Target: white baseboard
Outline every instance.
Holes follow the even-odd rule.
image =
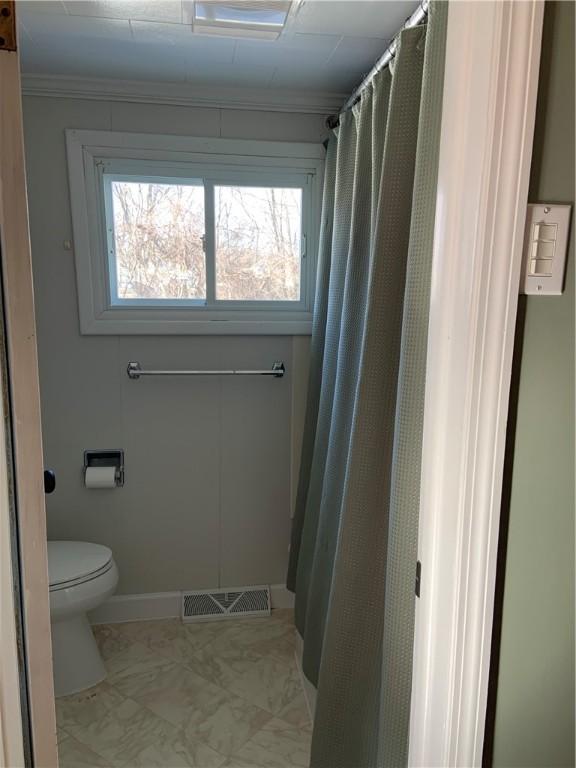
[[[181,611],[181,598],[182,592],[178,591],[142,594],[122,595],[111,596],[103,605],[88,614],[91,624],[102,624],[149,620],[156,620],[180,617]],[[292,608],[294,604],[294,595],[286,589],[285,585],[271,585],[270,588],[272,609],[285,609]]]
[[[91,624],[115,623],[144,620],[163,619],[179,617],[181,612],[181,591],[125,595],[115,595],[89,614]]]
[[[285,585],[279,584],[279,585],[270,585],[271,603],[272,609],[290,609],[294,608],[294,601],[295,597],[293,593],[288,590]]]
[[[308,680],[303,671],[302,663],[303,649],[303,641],[301,635],[296,631],[296,641],[295,656],[296,664],[310,717],[311,722],[314,723],[314,718],[317,693],[316,687]]]

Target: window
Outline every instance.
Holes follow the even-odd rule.
[[[220,185],[215,187],[215,222],[216,242],[215,249],[216,299],[255,301],[299,301],[301,284],[302,230],[302,189],[286,187],[265,187]]]
[[[82,333],[310,333],[320,187],[323,149],[315,145],[149,136],[103,132],[67,131],[67,137],[81,327]]]
[[[194,302],[204,302],[206,298],[206,269],[204,249],[204,189],[201,182],[184,183],[174,180],[104,175],[108,242],[110,292],[112,305],[116,305],[163,300]]]
[[[214,301],[271,301],[299,302],[301,298],[301,262],[303,254],[302,211],[302,188],[216,184],[205,202],[206,188],[202,179],[188,180],[104,174],[104,181],[111,304],[116,305],[162,301],[200,305],[208,303],[207,262],[211,262],[209,273],[215,275]],[[209,222],[215,223],[211,239],[205,236]]]

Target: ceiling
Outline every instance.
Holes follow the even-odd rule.
[[[337,93],[350,92],[385,49],[388,41],[417,6],[417,0],[305,0],[294,7],[287,25],[278,40],[239,39],[193,34],[191,23],[191,0],[22,0],[18,5],[22,70],[24,74],[188,84],[196,85]]]

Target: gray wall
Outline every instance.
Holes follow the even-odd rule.
[[[320,142],[325,132],[322,116],[179,107],[57,98],[25,97],[24,112],[46,466],[57,471],[57,491],[47,498],[48,537],[103,542],[113,549],[121,574],[119,594],[284,582],[289,539],[291,501],[294,489],[304,408],[308,339],[300,337],[80,336],[73,252],[63,248],[63,241],[72,239],[64,128],[104,129],[202,136]],[[288,372],[284,379],[146,379],[130,382],[125,373],[127,361],[135,359],[147,365],[170,368],[267,367],[276,359],[284,359]],[[126,453],[126,486],[120,490],[89,491],[83,487],[81,472],[84,449],[123,447]]]
[[[522,351],[513,467],[494,745],[494,766],[574,766],[574,423],[574,226],[573,222],[565,293],[560,297],[527,297]],[[570,2],[547,3],[530,196],[530,202],[574,202],[574,4]]]

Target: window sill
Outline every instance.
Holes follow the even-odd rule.
[[[303,312],[292,318],[248,318],[231,317],[227,319],[192,318],[181,315],[186,310],[174,310],[158,318],[134,316],[131,310],[107,310],[96,318],[81,317],[81,334],[86,335],[296,335],[312,335],[312,314]]]

